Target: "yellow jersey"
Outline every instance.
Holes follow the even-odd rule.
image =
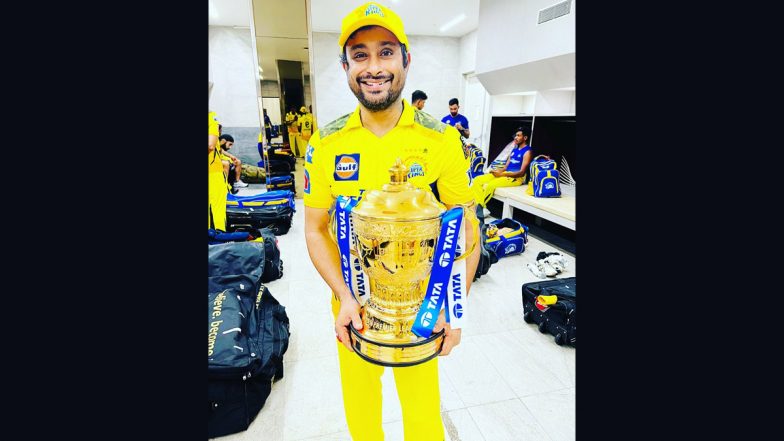
[[[313,131],[313,119],[312,114],[306,113],[298,118],[297,124],[299,128],[301,135],[304,140],[309,140],[312,135]]]
[[[208,163],[208,168],[209,172],[223,172],[223,168],[220,157],[221,155],[220,142],[216,141],[215,150],[209,154]],[[218,130],[219,122],[215,112],[209,111],[209,135],[220,136],[219,129]]]
[[[315,208],[331,208],[337,196],[359,196],[363,191],[380,188],[389,181],[388,169],[394,165],[397,158],[401,159],[409,169],[408,181],[420,188],[437,189],[441,201],[446,204],[467,204],[473,201],[473,195],[469,187],[468,160],[456,129],[413,107],[403,99],[404,109],[396,127],[380,138],[362,126],[358,105],[355,111],[328,124],[314,134],[308,144],[305,158],[304,185],[304,206]]]
[[[285,117],[285,121],[288,127],[288,132],[291,133],[298,133],[297,122],[298,119],[296,114],[291,112],[288,112]]]

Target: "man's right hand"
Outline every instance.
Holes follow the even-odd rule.
[[[361,330],[363,326],[359,311],[360,313],[360,306],[358,302],[351,297],[347,297],[342,300],[340,305],[340,309],[336,318],[335,327],[336,336],[341,343],[349,350],[353,352],[349,335],[349,331],[348,327],[349,323],[353,323],[354,328],[357,330]]]

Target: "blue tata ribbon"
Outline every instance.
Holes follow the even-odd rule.
[[[438,318],[440,311],[446,300],[447,293],[450,283],[450,278],[457,249],[458,237],[461,230],[463,215],[463,207],[456,207],[446,212],[442,217],[441,230],[434,254],[433,265],[425,296],[416,318],[412,327],[412,332],[423,339],[432,336],[432,330]]]
[[[350,262],[350,247],[352,232],[351,227],[350,216],[351,210],[358,204],[358,199],[352,197],[342,196],[338,196],[335,205],[335,214],[337,222],[337,229],[336,233],[341,263],[342,273],[345,283],[349,288],[355,300],[359,301],[352,286],[352,270]]]

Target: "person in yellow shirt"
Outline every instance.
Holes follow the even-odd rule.
[[[353,440],[383,440],[380,378],[385,368],[367,361],[352,353],[347,327],[351,322],[356,329],[361,329],[360,307],[342,278],[338,248],[328,232],[329,214],[338,196],[359,196],[364,190],[379,189],[389,181],[388,170],[399,157],[409,169],[408,181],[420,188],[433,190],[446,208],[462,205],[470,222],[465,222],[466,244],[474,243],[476,219],[473,215],[475,207],[467,173],[468,165],[457,130],[414,108],[401,97],[411,59],[402,22],[394,12],[376,3],[366,3],[348,14],[343,20],[338,44],[342,52],[341,66],[345,72],[349,87],[359,101],[354,111],[322,127],[311,137],[305,159],[305,185],[304,192],[306,244],[313,264],[332,292],[332,307],[335,323],[345,416]],[[444,440],[444,430],[441,416],[437,358],[414,366],[392,368],[401,405],[405,440]],[[444,329],[446,334],[440,356],[447,356],[460,341],[462,330],[450,328],[442,310],[433,332]],[[474,247],[467,260],[467,281],[472,281],[479,259],[479,247]]]
[[[298,119],[299,132],[298,145],[298,150],[301,155],[300,157],[304,157],[307,146],[313,132],[313,119],[312,115],[304,105],[300,109],[301,115]]]
[[[298,122],[298,115],[296,112],[294,107],[291,107],[289,112],[285,115],[285,121],[288,128],[289,144],[290,148],[292,152],[295,156],[300,156],[298,152],[298,139],[299,135]]]
[[[208,160],[208,228],[212,228],[225,231],[227,189],[228,185],[226,176],[221,159],[221,150],[217,139],[220,135],[218,118],[215,112],[209,111],[209,127],[208,131],[209,135],[208,151],[209,155]]]

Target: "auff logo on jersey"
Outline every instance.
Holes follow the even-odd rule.
[[[310,194],[310,182],[309,173],[307,169],[305,169],[304,172],[304,193],[306,194]]]
[[[335,156],[335,166],[334,179],[337,181],[357,181],[359,176],[359,166],[360,154],[345,154]]]

